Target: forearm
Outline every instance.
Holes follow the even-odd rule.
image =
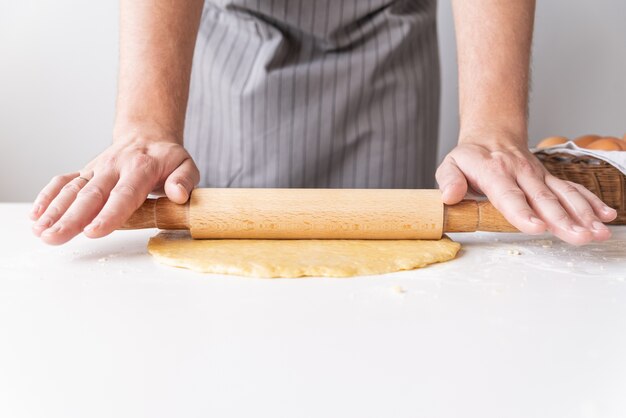
[[[534,18],[535,0],[453,0],[458,53],[461,142],[466,138],[476,139],[474,133],[487,130],[504,132],[506,138],[516,138],[520,141],[526,141],[530,56]]]
[[[189,88],[189,84],[194,47],[204,0],[120,0],[120,60],[114,141],[136,135],[136,131],[167,137],[181,143]]]
[[[610,231],[601,223],[613,220],[616,214],[584,187],[552,176],[527,147],[527,118],[530,54],[534,18],[535,0],[453,0],[458,48],[461,126],[458,145],[445,157],[436,174],[444,204],[451,205],[459,203],[470,189],[483,193],[504,216],[519,230],[528,234],[539,234],[549,231],[565,241],[578,245],[587,243],[593,240],[602,241],[610,237]]]

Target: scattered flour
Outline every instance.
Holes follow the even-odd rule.
[[[391,286],[391,291],[396,294],[400,294],[398,295],[404,294],[407,292],[406,289],[405,289],[399,285],[397,285],[392,287]]]

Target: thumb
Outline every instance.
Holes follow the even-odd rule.
[[[164,185],[164,191],[167,197],[173,202],[180,204],[184,204],[189,198],[192,190],[199,181],[199,171],[195,164],[191,158],[186,158],[168,177]]]
[[[458,203],[463,199],[467,192],[468,188],[467,181],[463,173],[452,158],[446,158],[439,167],[436,173],[436,178],[442,193],[442,199],[443,203],[450,205]]]

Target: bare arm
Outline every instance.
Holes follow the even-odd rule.
[[[493,128],[513,134],[519,141],[526,141],[530,57],[534,18],[535,0],[453,0],[456,33],[458,49],[460,115],[461,119],[461,138],[472,135],[472,132]]]
[[[459,71],[460,123],[459,144],[446,157],[437,171],[437,180],[442,190],[444,203],[451,204],[459,202],[470,188],[485,194],[512,224],[525,233],[538,234],[548,230],[564,240],[574,244],[581,244],[594,240],[604,240],[610,238],[610,231],[601,223],[615,219],[616,212],[602,203],[597,197],[579,185],[561,180],[549,174],[541,164],[529,151],[527,145],[527,115],[530,57],[535,5],[535,0],[452,0],[457,37]]]
[[[114,138],[123,138],[133,131],[142,127],[156,131],[160,135],[167,134],[173,139],[182,143],[183,126],[187,102],[193,53],[203,2],[202,0],[121,0],[120,29],[120,60],[116,122]]]
[[[199,180],[199,173],[192,159],[183,147],[183,132],[193,52],[203,4],[203,0],[121,0],[120,61],[117,106],[112,145],[78,172],[55,177],[42,191],[36,199],[31,216],[36,222],[33,226],[33,232],[48,244],[62,244],[82,232],[93,238],[105,236],[120,226],[143,201],[151,191],[163,189],[168,197],[175,202],[184,203]]]

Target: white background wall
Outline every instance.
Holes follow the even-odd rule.
[[[74,0],[45,1],[41,0],[0,0],[0,201],[30,201],[52,175],[80,168],[109,143],[112,129],[117,65],[117,1],[89,2]],[[550,0],[539,1],[535,34],[530,136],[532,141],[551,134],[576,135],[589,132],[622,135],[626,130],[626,0]],[[455,45],[449,0],[440,0],[440,38],[444,85],[441,124],[440,157],[454,145],[458,128],[457,115]]]

